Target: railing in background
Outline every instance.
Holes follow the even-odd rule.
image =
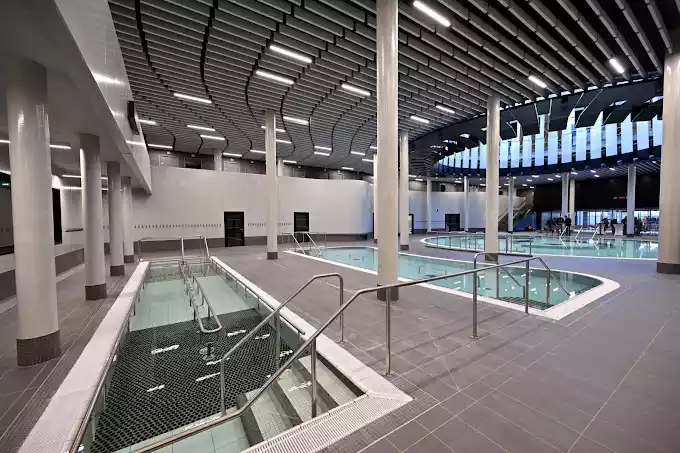
[[[183,261],[178,264],[185,284],[185,291],[188,297],[190,306],[192,307],[194,319],[198,324],[201,334],[209,334],[216,333],[222,330],[222,325],[201,283],[194,275],[190,265]],[[210,318],[212,317],[217,326],[212,329],[205,328],[200,311],[204,305],[207,309],[207,317]],[[197,303],[195,296],[200,296],[201,304]],[[197,290],[194,292],[194,285]],[[205,271],[204,276],[208,273]]]
[[[288,250],[298,251],[304,254],[318,257],[323,255],[323,250],[327,249],[327,233],[323,232],[315,232],[299,231],[285,234],[282,239],[282,246]],[[324,244],[323,248],[317,244],[323,243]],[[308,243],[307,247],[303,246]]]

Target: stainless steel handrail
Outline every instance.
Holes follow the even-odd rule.
[[[310,242],[314,247],[314,248],[317,252],[317,257],[322,255],[321,249],[320,248],[313,239],[310,233],[308,232],[304,232],[302,233],[306,234],[310,241]],[[310,246],[310,255],[312,248],[310,244]]]
[[[316,330],[289,358],[286,363],[270,376],[263,386],[258,389],[253,396],[248,399],[245,404],[235,411],[219,417],[198,426],[193,427],[135,451],[132,453],[149,453],[158,450],[176,442],[212,428],[242,415],[290,366],[297,359],[309,348],[311,355],[312,376],[315,374],[316,348],[316,340],[325,330],[334,321],[360,296],[364,294],[380,291],[386,291],[386,375],[391,374],[391,289],[396,288],[416,285],[466,275],[487,271],[499,267],[507,266],[528,262],[538,257],[530,257],[519,260],[478,269],[473,269],[461,272],[377,287],[364,288],[357,291],[335,311],[333,315]],[[477,338],[477,298],[476,283],[473,283],[473,333],[472,338]],[[315,395],[312,395],[312,415],[316,413]],[[313,383],[312,392],[317,387]]]
[[[189,302],[193,309],[195,318],[199,326],[200,331],[204,334],[210,334],[218,332],[223,328],[221,323],[202,285],[194,275],[190,267],[185,263],[181,263],[180,266],[188,291]],[[213,317],[217,325],[217,327],[213,329],[207,329],[204,327],[200,313],[199,307],[193,298],[191,284],[192,282],[196,284],[197,289],[200,294],[202,299],[202,304],[199,306],[207,305],[208,317]],[[187,276],[186,271],[187,268],[189,272]],[[186,265],[186,269],[182,268]]]
[[[225,363],[233,353],[255,334],[261,328],[268,323],[271,318],[276,316],[275,324],[276,335],[275,358],[277,362],[280,355],[280,311],[314,281],[323,278],[336,277],[339,279],[340,297],[340,305],[342,306],[344,298],[344,281],[342,276],[338,273],[317,274],[311,278],[291,296],[274,310],[225,354],[220,361],[220,379],[221,401],[220,407],[222,416],[226,414],[225,399],[226,401],[226,386]],[[343,316],[340,320],[341,328],[342,333],[344,324]],[[341,335],[341,342],[344,342],[344,335]]]
[[[528,291],[528,288],[521,284],[508,270],[504,268],[497,268],[496,283],[496,297],[498,298],[500,297],[499,288],[500,287],[499,280],[499,275],[500,269],[502,269],[519,287],[523,288],[523,299],[525,296],[524,292]],[[497,259],[493,260],[493,254],[485,252],[480,252],[475,255],[473,261],[473,268],[477,268],[477,260],[480,255],[484,255],[486,260],[487,259],[490,257],[494,263],[499,264],[501,262]]]
[[[290,235],[293,239],[297,245],[298,247],[303,253],[304,255],[305,251],[304,248],[301,246],[295,235],[297,233],[290,233]],[[296,251],[298,250],[296,249],[295,249]]]

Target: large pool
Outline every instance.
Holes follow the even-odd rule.
[[[543,310],[564,302],[577,295],[601,285],[602,281],[589,276],[552,270],[549,289],[546,281],[547,273],[544,269],[531,268],[529,279],[529,295],[531,307]],[[523,290],[525,283],[526,270],[525,265],[515,267],[507,267],[500,271],[493,269],[479,273],[479,282],[478,291],[479,295],[523,305]],[[466,261],[460,261],[400,253],[398,264],[399,277],[415,280],[464,271],[473,268],[473,263]],[[338,247],[322,249],[322,259],[370,270],[377,270],[377,250],[370,247]],[[466,275],[437,281],[431,284],[463,292],[473,293],[473,275]],[[548,305],[548,290],[550,293]]]
[[[581,239],[569,238],[561,239],[555,236],[523,235],[516,235],[499,236],[499,250],[516,253],[522,253],[538,255],[559,255],[585,257],[625,258],[634,259],[658,259],[658,242],[646,240],[609,238],[596,236],[592,238],[585,237]],[[451,234],[431,237],[424,239],[427,245],[474,251],[484,251],[484,234]]]

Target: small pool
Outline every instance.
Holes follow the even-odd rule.
[[[544,269],[531,268],[529,278],[529,293],[530,305],[537,309],[544,310],[564,302],[576,296],[601,285],[602,281],[593,277],[562,271],[552,271],[548,290],[547,273]],[[518,304],[524,304],[523,294],[526,272],[525,265],[503,268],[508,271],[493,269],[479,273],[478,295]],[[460,261],[400,253],[398,264],[399,277],[416,280],[473,269],[473,263],[466,261]],[[377,250],[370,247],[337,247],[322,249],[321,257],[334,262],[370,270],[377,271]],[[468,293],[473,293],[473,275],[468,275],[437,281],[431,284],[458,291]]]
[[[646,240],[628,239],[620,239],[600,237],[578,239],[574,238],[561,239],[555,236],[521,235],[499,236],[499,251],[540,255],[558,255],[584,257],[595,257],[641,259],[658,259],[658,242]],[[430,237],[423,240],[427,245],[465,250],[484,251],[484,234],[452,234]]]

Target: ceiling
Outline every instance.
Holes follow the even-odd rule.
[[[371,174],[370,155],[375,152],[376,124],[375,2],[371,0],[109,0],[110,7],[140,119],[156,122],[142,125],[147,143],[193,153],[228,152],[249,159],[264,159],[263,155],[249,150],[264,150],[264,110],[276,110],[278,156],[306,165],[330,168],[351,167]],[[660,77],[664,55],[673,50],[666,25],[680,21],[679,2],[663,0],[491,0],[427,0],[421,2],[399,2],[399,129],[408,130],[411,140],[484,113],[489,94],[498,93],[503,107],[595,87]],[[411,160],[411,171],[422,174],[437,158],[417,152]],[[438,12],[448,27],[417,8],[420,3]],[[175,94],[194,96],[209,103],[177,98]],[[411,119],[411,114],[427,120],[428,124]],[[201,126],[215,131],[191,129],[188,125]]]

